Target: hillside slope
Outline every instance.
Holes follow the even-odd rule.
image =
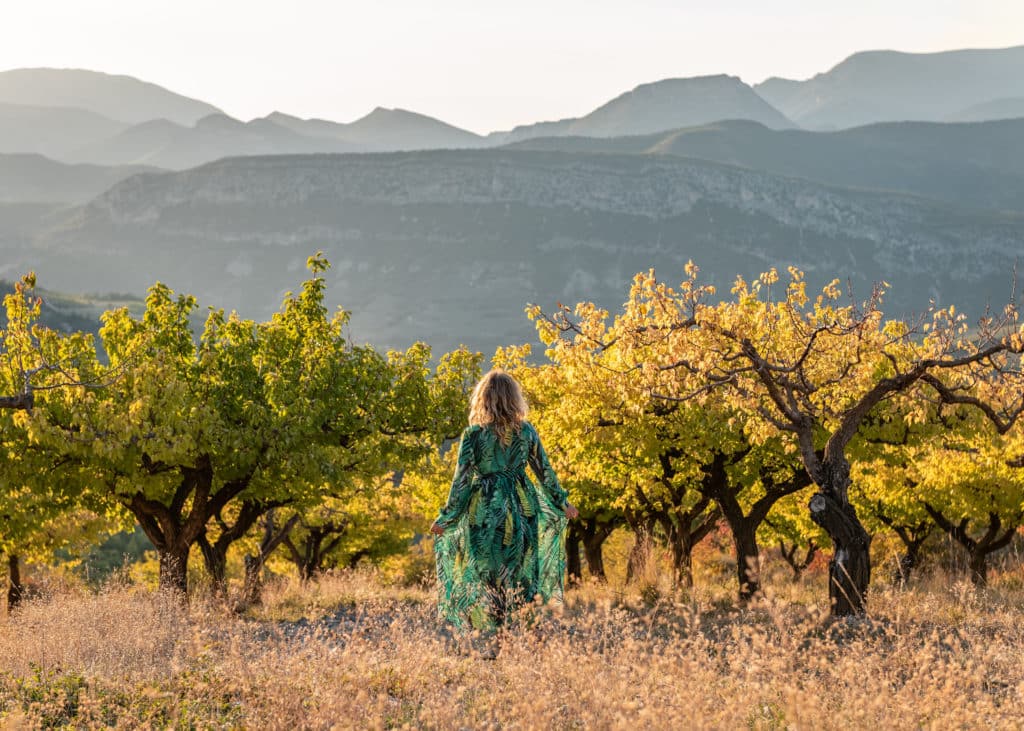
[[[202,117],[221,111],[209,104],[175,93],[157,85],[128,76],[78,69],[25,68],[0,72],[0,103],[50,107],[72,107],[88,111],[128,124],[162,118],[189,126]]]
[[[39,155],[0,155],[0,202],[11,203],[84,203],[105,191],[116,183],[132,175],[144,172],[152,172],[151,168],[137,166],[107,167],[92,165],[69,165],[60,163]]]
[[[329,275],[331,298],[355,312],[352,328],[357,339],[398,346],[420,338],[445,349],[461,342],[487,351],[500,344],[532,340],[532,328],[522,314],[524,304],[591,299],[613,308],[623,300],[631,275],[654,266],[669,281],[681,278],[686,260],[693,259],[724,292],[737,273],[752,276],[770,266],[806,268],[812,285],[848,276],[863,296],[879,278],[895,285],[888,305],[894,313],[924,308],[930,297],[975,312],[991,297],[1000,302],[1009,296],[1010,272],[1024,240],[1024,218],[971,211],[912,197],[844,189],[747,169],[672,157],[485,150],[229,159],[184,172],[133,176],[83,207],[50,219],[27,247],[7,247],[8,263],[21,269],[35,268],[49,285],[63,289],[140,291],[157,279],[199,295],[204,302],[264,317],[303,276],[306,256],[321,248],[334,265]]]
[[[76,151],[75,159],[107,165],[145,165],[174,170],[191,168],[223,157],[324,152],[343,152],[353,150],[356,146],[337,140],[307,137],[264,118],[245,123],[222,114],[212,114],[197,121],[194,126],[182,126],[168,120],[153,120],[133,126],[102,142]]]
[[[965,124],[913,123],[885,123],[830,133],[795,130],[771,130],[751,122],[724,122],[654,135],[616,138],[551,137],[528,140],[513,144],[514,149],[551,150],[592,153],[619,153],[672,155],[703,159],[848,187],[898,191],[978,208],[1024,211],[1024,119]]]
[[[972,105],[953,114],[948,116],[946,121],[953,122],[970,122],[988,120],[1017,119],[1024,118],[1024,97],[1013,97],[996,99]]]
[[[0,153],[17,154],[39,154],[54,158],[65,158],[81,147],[95,144],[124,130],[127,125],[88,111],[74,108],[31,106],[0,102]]]

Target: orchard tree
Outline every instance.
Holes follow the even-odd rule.
[[[22,570],[24,563],[51,563],[58,551],[69,557],[79,556],[97,540],[126,526],[124,514],[109,514],[87,491],[89,483],[80,465],[57,457],[28,443],[24,430],[15,424],[8,414],[0,417],[3,457],[0,461],[0,556],[4,557],[7,579],[7,610],[17,607],[23,595]],[[44,408],[41,397],[34,408]]]
[[[939,529],[966,550],[971,579],[976,585],[986,584],[988,556],[1008,546],[1024,518],[1024,474],[1014,466],[1017,454],[1024,454],[1019,424],[1004,435],[978,409],[946,404],[940,399],[930,404],[920,403],[910,412],[893,402],[869,419],[850,448],[854,459],[854,500],[866,509],[862,512],[879,527],[887,527],[897,535],[905,548],[893,576],[895,583],[904,583],[919,563],[921,546]]]
[[[591,578],[599,582],[608,581],[604,564],[603,546],[614,530],[625,523],[621,502],[622,485],[594,478],[594,472],[584,465],[577,440],[581,439],[581,431],[594,412],[587,408],[584,413],[570,413],[583,405],[573,395],[580,384],[573,382],[567,371],[554,364],[534,365],[529,362],[530,346],[522,346],[515,348],[498,349],[493,363],[511,372],[521,384],[530,407],[530,420],[537,427],[560,480],[580,514],[567,528],[566,536],[567,572],[570,582],[579,582],[582,578],[581,548]]]
[[[772,296],[779,277],[773,269],[751,284],[738,277],[731,300],[710,304],[715,289],[698,284],[696,266],[687,265],[687,277],[677,289],[658,281],[653,272],[637,276],[623,311],[609,328],[588,303],[543,317],[546,337],[586,343],[595,354],[613,347],[622,354],[623,372],[630,373],[656,399],[669,403],[704,403],[725,391],[745,413],[757,413],[761,426],[751,432],[751,439],[786,434],[797,442],[799,459],[818,490],[809,501],[810,517],[828,533],[833,544],[829,586],[832,614],[840,616],[864,612],[870,573],[870,538],[850,501],[851,465],[846,449],[866,418],[885,400],[916,395],[977,408],[1002,432],[1007,432],[1024,408],[1019,363],[1024,344],[1015,309],[1009,306],[1001,317],[985,316],[970,333],[965,320],[952,309],[933,309],[914,322],[883,319],[880,288],[862,305],[840,305],[842,292],[836,279],[811,302],[802,273],[793,269],[780,297]]]
[[[552,363],[531,371],[524,365],[528,350],[499,352],[495,362],[511,370],[523,383],[539,408],[535,418],[557,472],[574,492],[572,497],[592,515],[599,512],[625,514],[628,510],[647,516],[660,529],[672,556],[673,582],[676,587],[692,587],[692,548],[711,532],[721,516],[711,501],[693,487],[694,465],[680,459],[684,454],[674,440],[673,407],[622,394],[621,386],[602,365],[572,360],[573,353],[547,352]]]
[[[527,371],[525,380],[537,392],[550,394],[540,402],[554,405],[544,410],[556,436],[556,452],[566,452],[565,469],[581,475],[590,483],[585,493],[599,496],[599,508],[610,503],[624,515],[653,517],[665,535],[672,551],[677,584],[689,585],[692,580],[692,548],[713,529],[720,515],[728,523],[735,548],[739,598],[745,602],[760,592],[758,530],[776,501],[811,484],[795,455],[795,442],[778,436],[755,443],[747,438],[757,414],[743,412],[722,398],[708,399],[702,405],[656,399],[638,383],[618,347],[593,347],[596,339],[607,336],[607,312],[591,309],[587,336],[573,339],[552,338],[559,325],[533,309],[542,337],[553,346],[547,352],[553,364]]]
[[[352,526],[353,521],[358,518],[349,507],[337,500],[328,500],[295,516],[298,520],[294,528],[284,537],[282,544],[287,550],[287,556],[295,565],[300,581],[307,582],[323,572],[334,559],[334,552]]]
[[[263,514],[278,507],[318,502],[322,483],[364,459],[384,411],[391,374],[384,358],[368,347],[352,346],[343,333],[349,314],[340,310],[331,315],[324,304],[326,261],[319,254],[308,261],[313,277],[304,284],[301,294],[287,296],[281,308],[269,321],[258,324],[232,316],[226,320],[221,312],[212,313],[198,348],[211,376],[226,387],[214,396],[220,403],[233,406],[227,416],[232,428],[254,455],[243,470],[238,497],[216,507],[196,539],[217,593],[226,593],[227,549],[249,532]],[[231,373],[244,378],[241,383],[223,377]]]
[[[405,551],[413,538],[421,520],[411,509],[412,499],[408,491],[394,475],[383,475],[368,481],[343,499],[329,499],[312,509],[305,511],[283,542],[287,557],[294,563],[301,581],[305,582],[316,578],[326,570],[338,568],[355,568],[362,559],[376,560]]]
[[[895,534],[902,546],[902,551],[895,564],[892,574],[892,584],[904,586],[921,564],[921,550],[937,528],[926,510],[916,468],[918,460],[943,440],[951,424],[942,415],[942,403],[936,404],[922,411],[920,405],[908,411],[894,400],[877,406],[874,414],[863,422],[859,434],[851,443],[851,498],[871,534],[887,529]]]
[[[7,609],[17,605],[22,595],[21,568],[22,560],[43,561],[51,559],[55,550],[79,547],[102,534],[106,528],[117,529],[119,515],[108,515],[89,498],[87,466],[31,442],[24,426],[33,413],[60,412],[61,395],[82,395],[87,388],[100,385],[95,349],[90,335],[60,333],[38,324],[43,299],[35,295],[35,276],[31,273],[20,280],[5,298],[6,322],[0,333],[0,424],[0,555],[4,555],[8,578]]]
[[[779,439],[770,439],[760,444],[743,447],[732,453],[715,451],[711,460],[701,466],[703,474],[700,490],[712,497],[720,508],[732,535],[737,565],[737,575],[740,602],[745,602],[761,593],[759,533],[774,508],[779,501],[810,486],[811,482],[806,473],[795,464],[794,455],[781,448]],[[813,542],[809,543],[803,569],[813,556]],[[791,552],[788,561],[795,573],[799,574],[798,566]]]
[[[273,479],[278,486],[273,497],[246,498],[233,508],[230,516],[216,514],[209,530],[199,540],[208,571],[222,594],[226,591],[225,574],[228,548],[243,538],[260,518],[272,509],[285,508],[277,530],[264,528],[264,540],[258,553],[250,553],[245,586],[257,586],[253,572],[260,572],[272,549],[284,545],[294,559],[294,543],[310,541],[311,560],[295,562],[306,579],[314,573],[305,568],[322,566],[323,544],[337,537],[339,545],[352,542],[353,526],[350,518],[340,521],[320,518],[350,500],[358,500],[369,484],[383,484],[460,430],[470,386],[479,371],[479,355],[462,348],[442,356],[435,368],[431,368],[431,350],[419,342],[405,351],[392,351],[374,366],[372,383],[364,383],[359,406],[368,417],[335,434],[329,442],[308,445],[312,450],[298,470],[293,459],[282,463],[283,471],[271,478],[266,469],[261,479]]]
[[[351,447],[379,430],[380,408],[390,382],[386,359],[371,348],[351,345],[343,333],[349,314],[340,310],[331,315],[323,305],[325,260],[318,255],[309,260],[312,276],[297,295],[289,294],[271,320],[261,324],[213,310],[197,343],[190,323],[197,302],[158,283],[150,290],[141,319],[122,309],[107,313],[101,335],[112,369],[123,369],[122,376],[103,388],[64,401],[62,415],[40,414],[29,423],[34,441],[92,464],[98,473],[97,486],[132,513],[158,551],[161,587],[186,593],[188,555],[218,519],[252,521],[275,504],[310,499],[306,492],[322,482],[311,477],[324,471],[323,446]]]
[[[778,549],[779,555],[792,572],[792,581],[799,582],[804,573],[813,563],[827,537],[820,528],[810,519],[805,506],[806,499],[795,493],[779,500],[773,507],[771,514],[761,525],[758,532],[759,540],[768,545],[773,545]]]
[[[1014,465],[1024,452],[1024,442],[1017,427],[1011,434],[1002,435],[974,411],[953,416],[958,424],[917,456],[912,463],[917,495],[927,513],[941,530],[962,547],[967,554],[971,581],[978,586],[987,585],[989,556],[1008,546],[1024,521],[1024,470]]]
[[[251,544],[243,557],[244,578],[241,594],[234,606],[235,612],[241,612],[249,607],[262,601],[263,575],[266,564],[272,554],[290,534],[301,517],[295,512],[281,520],[277,509],[270,509],[259,518],[257,523],[259,534],[255,539],[250,538]]]

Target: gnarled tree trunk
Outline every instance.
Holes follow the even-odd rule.
[[[761,593],[759,546],[756,539],[756,528],[746,522],[737,528],[731,530],[736,558],[737,577],[739,589],[738,596],[740,603],[746,603]]]
[[[259,545],[257,555],[244,555],[244,581],[242,594],[239,602],[236,606],[236,611],[241,611],[250,606],[260,603],[263,583],[263,571],[266,561],[277,547],[284,542],[300,518],[297,514],[293,515],[279,528],[275,523],[275,511],[272,509],[267,512],[263,519],[263,536]]]
[[[227,564],[226,550],[221,550],[221,547],[210,543],[204,533],[197,540],[203,559],[206,570],[210,578],[213,595],[220,599],[226,598],[227,594],[226,568]]]
[[[157,547],[159,567],[159,587],[161,591],[170,591],[186,597],[188,586],[187,570],[190,551],[190,545],[177,543],[169,546]]]
[[[239,601],[236,607],[236,611],[243,611],[248,607],[261,603],[262,599],[263,575],[264,562],[258,556],[247,554],[243,557],[244,575],[242,593]]]
[[[717,506],[709,509],[711,500],[702,497],[695,506],[688,510],[662,511],[656,515],[666,534],[672,558],[674,587],[688,589],[693,588],[692,552],[695,546],[715,528],[721,515]]]
[[[582,541],[584,554],[591,578],[599,582],[608,582],[603,561],[603,544],[618,525],[619,519],[616,515],[602,520],[596,517],[590,517],[577,521]]]
[[[688,590],[692,589],[694,583],[692,563],[692,552],[694,543],[688,534],[680,533],[676,535],[670,535],[669,541],[672,558],[673,576],[673,585],[677,588],[682,588]]]
[[[636,494],[646,513],[660,524],[664,532],[672,555],[674,587],[688,589],[693,586],[692,559],[692,549],[714,529],[721,515],[721,509],[704,493],[697,493],[695,502],[685,507],[691,498],[688,484],[677,481],[678,473],[673,460],[684,456],[680,450],[674,448],[663,451],[659,456],[662,473],[657,481],[662,486],[664,497],[656,501],[651,499],[640,485],[635,485]]]
[[[306,532],[297,546],[290,534],[282,540],[298,570],[300,581],[306,583],[324,570],[326,558],[330,553],[341,541],[348,528],[348,524],[344,522],[335,523],[331,522],[311,527],[305,526]]]
[[[865,613],[871,568],[869,551],[871,538],[860,522],[854,508],[846,499],[845,489],[840,493],[825,486],[810,499],[809,508],[812,520],[827,532],[833,543],[834,552],[829,564],[829,593],[832,616],[847,616]]]
[[[654,519],[647,516],[638,516],[634,514],[628,514],[626,518],[630,528],[634,534],[634,541],[628,556],[626,571],[626,583],[629,584],[645,576],[653,553],[655,523]]]
[[[702,466],[701,492],[714,500],[729,526],[735,551],[738,586],[738,598],[741,604],[746,603],[761,593],[759,546],[757,540],[757,530],[766,519],[773,505],[781,499],[810,485],[811,481],[806,471],[801,469],[796,471],[790,480],[777,484],[771,474],[762,473],[761,478],[766,492],[745,512],[737,497],[744,486],[731,483],[727,467],[738,462],[748,453],[750,449],[743,449],[733,454],[715,453],[714,458]]]
[[[21,581],[19,556],[15,554],[8,554],[7,562],[8,566],[8,583],[6,599],[7,612],[9,613],[20,604],[23,596],[23,589]]]
[[[818,547],[813,540],[808,541],[807,549],[803,558],[801,559],[797,557],[797,552],[799,547],[797,543],[787,546],[783,540],[779,538],[778,545],[781,556],[790,568],[793,573],[792,579],[794,583],[799,581],[804,571],[809,567],[817,553]]]
[[[590,537],[584,539],[583,543],[584,553],[591,578],[602,583],[607,583],[607,578],[603,561],[603,554],[602,545],[605,538]]]
[[[243,484],[222,486],[216,495],[211,496],[213,472],[209,457],[198,458],[194,466],[180,468],[180,482],[171,501],[167,504],[148,498],[142,493],[134,493],[125,505],[133,514],[157,551],[159,563],[159,585],[161,590],[176,592],[186,596],[188,588],[187,569],[191,547],[204,534],[208,520],[221,509],[226,502],[244,488]],[[189,513],[184,515],[185,504],[190,502]]]
[[[922,535],[903,531],[900,537],[904,544],[904,553],[900,556],[892,577],[892,583],[897,586],[905,586],[914,571],[920,564],[920,551],[925,541],[928,537],[927,533]]]
[[[265,502],[254,500],[243,500],[233,524],[228,524],[219,513],[213,516],[221,529],[217,539],[212,543],[208,540],[205,529],[197,540],[203,555],[205,567],[211,579],[214,595],[222,599],[227,598],[227,583],[226,579],[227,553],[231,545],[246,535],[259,518],[281,504],[273,502]]]
[[[569,585],[575,585],[581,583],[582,579],[581,543],[582,539],[575,520],[569,524],[566,531],[565,542],[565,546],[567,562],[567,575]]]
[[[874,513],[881,522],[895,532],[903,544],[904,550],[898,561],[891,577],[891,583],[895,586],[904,586],[920,563],[920,550],[933,531],[934,527],[932,521],[924,520],[914,524],[901,523],[885,514],[883,503],[878,503]]]
[[[989,523],[984,534],[978,540],[969,535],[969,518],[963,518],[959,524],[954,524],[935,508],[925,502],[925,508],[936,524],[967,551],[971,582],[976,586],[982,587],[987,585],[988,556],[993,553],[1009,545],[1022,518],[1020,515],[999,535],[1003,527],[1002,520],[996,513],[989,513]]]
[[[969,570],[972,583],[976,586],[982,587],[987,586],[987,577],[988,565],[987,558],[988,554],[981,551],[972,551],[969,557]]]

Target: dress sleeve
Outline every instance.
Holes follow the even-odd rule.
[[[564,508],[567,502],[567,492],[561,486],[536,431],[531,428],[532,436],[528,460],[531,468],[540,482],[543,488],[548,494],[554,505]]]
[[[468,428],[463,432],[459,448],[457,465],[451,486],[449,496],[436,521],[440,527],[446,528],[458,520],[466,510],[470,501],[473,478],[476,471],[476,467],[474,459],[473,440],[474,436],[472,430]]]

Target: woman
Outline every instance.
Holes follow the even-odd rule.
[[[459,629],[491,629],[502,626],[510,612],[535,599],[561,598],[564,567],[564,531],[566,520],[577,517],[578,512],[567,500],[533,426],[525,420],[528,408],[518,383],[508,374],[496,369],[484,375],[472,394],[468,428],[462,434],[456,470],[447,502],[430,531],[439,536],[435,546],[440,593],[439,613]],[[527,477],[527,464],[540,482],[540,490]]]

